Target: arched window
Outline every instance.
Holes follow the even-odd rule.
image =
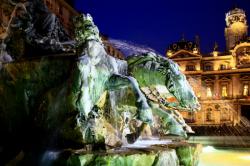
[[[212,71],[213,69],[213,64],[211,63],[206,63],[204,66],[204,70],[207,71]]]
[[[222,108],[221,111],[221,121],[229,121],[230,119],[230,113],[228,109],[229,108]]]
[[[227,87],[226,85],[222,85],[221,94],[222,97],[227,97],[228,96]]]
[[[208,86],[206,90],[206,96],[209,98],[213,97],[212,96],[212,91],[211,86]]]
[[[186,67],[186,71],[196,71],[196,68],[194,64],[187,64]]]
[[[64,13],[63,12],[63,7],[61,6],[59,6],[59,13],[62,17]]]
[[[213,112],[212,114],[212,108],[207,108],[206,111],[206,121],[209,121],[207,122],[212,121],[213,121],[213,114],[212,116]]]
[[[248,84],[245,84],[243,87],[243,96],[248,96],[249,94],[249,88]]]
[[[220,70],[226,70],[227,69],[227,65],[225,64],[221,64],[220,66]]]

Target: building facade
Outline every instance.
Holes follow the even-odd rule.
[[[166,53],[168,58],[172,59],[179,64],[180,68],[186,76],[197,96],[201,104],[201,111],[194,113],[186,112],[182,112],[185,119],[192,125],[204,125],[208,126],[221,125],[236,125],[246,118],[250,119],[250,39],[247,35],[247,23],[245,13],[243,10],[236,8],[226,14],[226,20],[225,37],[227,45],[227,50],[223,53],[217,50],[218,47],[216,43],[212,53],[205,55],[200,53],[199,44],[196,40],[195,42],[183,40],[170,45]]]
[[[79,15],[79,13],[72,8],[68,3],[63,0],[43,0],[46,5],[51,11],[52,12],[59,18],[61,22],[64,26],[68,33],[73,34],[73,25],[72,21],[73,17]]]

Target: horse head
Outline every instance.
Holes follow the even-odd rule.
[[[142,86],[151,87],[158,86],[165,87],[165,93],[168,93],[168,96],[174,97],[177,102],[172,102],[164,101],[167,106],[173,107],[177,109],[185,109],[191,111],[200,109],[200,105],[196,96],[192,88],[186,79],[185,75],[180,71],[179,67],[176,63],[171,60],[155,54],[155,53],[150,52],[145,54],[135,56],[128,58],[129,70],[136,79],[143,84]],[[143,70],[142,72],[138,73],[136,72]],[[144,81],[139,81],[142,80]]]

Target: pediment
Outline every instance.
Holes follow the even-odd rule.
[[[208,78],[204,80],[204,82],[209,83],[214,82],[214,80],[209,78]]]
[[[205,82],[214,82],[214,80],[207,78],[209,79],[205,79]]]
[[[240,80],[250,80],[250,76],[248,75],[243,75],[245,76],[241,76]]]
[[[180,50],[176,52],[168,58],[171,58],[169,59],[184,58],[193,58],[202,57],[198,54],[195,54],[189,51],[185,50]]]
[[[213,76],[208,76],[210,77],[206,76],[202,78],[202,81],[206,83],[213,83],[215,79],[215,77]]]
[[[220,77],[220,81],[230,81],[231,79],[226,77],[222,77],[221,79]]]

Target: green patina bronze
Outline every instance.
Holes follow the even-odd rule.
[[[80,147],[87,144],[114,147],[120,146],[125,139],[132,139],[132,143],[141,133],[146,123],[152,126],[150,128],[158,130],[160,134],[167,135],[172,134],[186,137],[186,131],[191,131],[176,110],[183,109],[194,111],[199,105],[196,98],[184,75],[180,72],[178,66],[173,62],[160,56],[150,53],[129,58],[126,62],[114,58],[107,54],[100,39],[98,29],[94,24],[90,15],[82,15],[75,19],[76,31],[76,46],[79,51],[77,56],[47,57],[38,58],[14,62],[4,65],[0,72],[0,113],[1,132],[6,133],[6,138],[24,134],[22,139],[15,142],[22,144],[22,141],[29,141],[32,132],[36,133],[36,140],[46,145],[60,147]],[[159,85],[165,87],[168,91],[167,96],[171,95],[176,98],[177,102],[172,102],[162,101],[163,97],[156,101],[152,100],[145,90],[146,87],[152,92]],[[127,61],[128,64],[129,73],[121,72],[127,70]]]
[[[145,96],[150,96],[154,95],[155,100],[150,102],[153,113],[160,117],[160,121],[158,122],[160,126],[160,130],[162,134],[170,134],[186,136],[186,132],[192,132],[191,128],[187,125],[182,117],[178,112],[179,110],[194,111],[198,110],[200,106],[196,97],[191,87],[187,81],[185,75],[181,73],[177,64],[170,60],[154,53],[149,52],[145,54],[132,56],[127,59],[128,65],[129,74],[136,78],[139,84],[142,89],[148,89],[149,91],[154,89],[158,86],[164,86],[167,90],[165,95],[174,97],[176,100],[176,102],[169,102],[164,98],[159,98],[160,94],[150,94]]]

